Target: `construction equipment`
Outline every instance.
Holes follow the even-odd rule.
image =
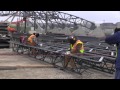
[[[9,39],[10,41],[9,33],[7,29],[8,25],[8,23],[0,22],[0,48],[9,48]]]

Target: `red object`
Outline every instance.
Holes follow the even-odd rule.
[[[15,22],[11,22],[11,24],[16,24],[20,23],[24,21],[26,21],[26,17],[25,16],[22,20]]]
[[[20,36],[20,41],[21,43],[25,43],[25,36]]]
[[[11,24],[17,24],[24,21],[25,20],[21,20],[16,22],[11,22]]]
[[[7,30],[11,32],[15,32],[16,31],[15,28],[8,27]]]

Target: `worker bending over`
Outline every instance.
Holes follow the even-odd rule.
[[[76,68],[75,63],[73,59],[71,59],[69,55],[72,54],[80,53],[83,54],[84,52],[84,46],[82,41],[78,39],[74,36],[70,36],[68,39],[68,40],[70,44],[70,54],[66,54],[65,57],[64,69],[65,68],[66,68],[69,62],[70,62],[72,69],[73,70]]]
[[[29,36],[27,41],[28,43],[28,45],[33,46],[37,46],[38,45],[38,41],[39,33],[33,33],[33,34]],[[34,49],[32,49],[32,54],[35,55],[36,55],[36,50]]]
[[[37,38],[39,37],[39,33],[34,33],[28,37],[28,41],[27,39],[29,45],[34,46],[38,45],[38,39]]]

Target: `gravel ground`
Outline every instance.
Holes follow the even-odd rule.
[[[97,71],[93,72],[94,70],[88,72],[88,71],[83,73],[82,75],[77,74],[72,72],[67,71],[67,72],[62,71],[55,68],[22,68],[24,69],[9,70],[0,70],[0,79],[112,79],[113,77],[113,75],[108,75],[104,73],[98,72]]]
[[[53,68],[52,65],[46,63],[27,56],[15,55],[15,53],[13,53],[11,49],[0,49],[0,79],[112,79],[114,78],[114,74],[110,74],[102,72],[96,70],[90,69],[86,71],[81,75],[68,71],[64,71],[60,70],[57,68]],[[7,66],[11,67],[15,66],[14,67],[22,66],[26,68],[18,68],[12,69],[10,70],[9,68],[5,69],[3,68],[5,67]],[[36,68],[31,68],[31,67],[35,67]],[[2,70],[1,68],[2,66]],[[10,55],[7,55],[8,54]]]

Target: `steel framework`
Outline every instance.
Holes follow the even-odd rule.
[[[69,46],[71,46],[67,43],[58,42],[57,44],[56,42],[49,40],[54,38],[49,38],[49,39],[47,38],[47,40],[48,41],[44,42],[40,41],[41,44],[42,42],[42,46],[30,46],[26,44],[23,44],[18,41],[18,40],[19,39],[14,37],[11,43],[12,43],[12,45],[13,51],[18,52],[16,53],[28,55],[40,60],[53,64],[54,67],[59,67],[65,70],[67,70],[71,69],[65,66],[64,65],[65,57],[66,53],[69,49]],[[90,42],[88,46],[88,44],[89,43],[85,43],[85,51],[84,55],[76,54],[75,55],[71,54],[70,57],[71,59],[69,60],[73,59],[75,61],[75,65],[76,67],[74,71],[81,74],[86,70],[90,68],[96,69],[102,71],[110,73],[114,73],[114,67],[115,59],[115,55],[111,55],[112,51],[113,52],[111,48],[110,51],[106,50],[105,51],[103,47],[99,48],[101,49],[95,48],[98,46],[95,46],[97,42],[93,42],[95,43],[94,48],[94,49],[90,47],[89,48]],[[36,55],[33,55],[31,52],[32,49],[35,49],[37,51]],[[43,37],[44,39],[45,37],[45,36]],[[47,36],[46,36],[47,37],[49,37]],[[102,46],[102,43],[101,44]]]
[[[52,29],[55,27],[64,29],[66,27],[70,28],[73,27],[73,29],[77,29],[79,25],[86,28],[90,30],[94,30],[96,27],[95,23],[92,22],[76,16],[62,12],[58,11],[0,11],[0,16],[10,16],[4,21],[10,20],[8,19],[12,18],[11,21],[11,22],[13,21],[15,17],[23,17],[24,19],[28,19],[29,17],[29,21],[30,19],[35,27],[36,22],[37,24],[47,32],[48,26],[51,30]]]

